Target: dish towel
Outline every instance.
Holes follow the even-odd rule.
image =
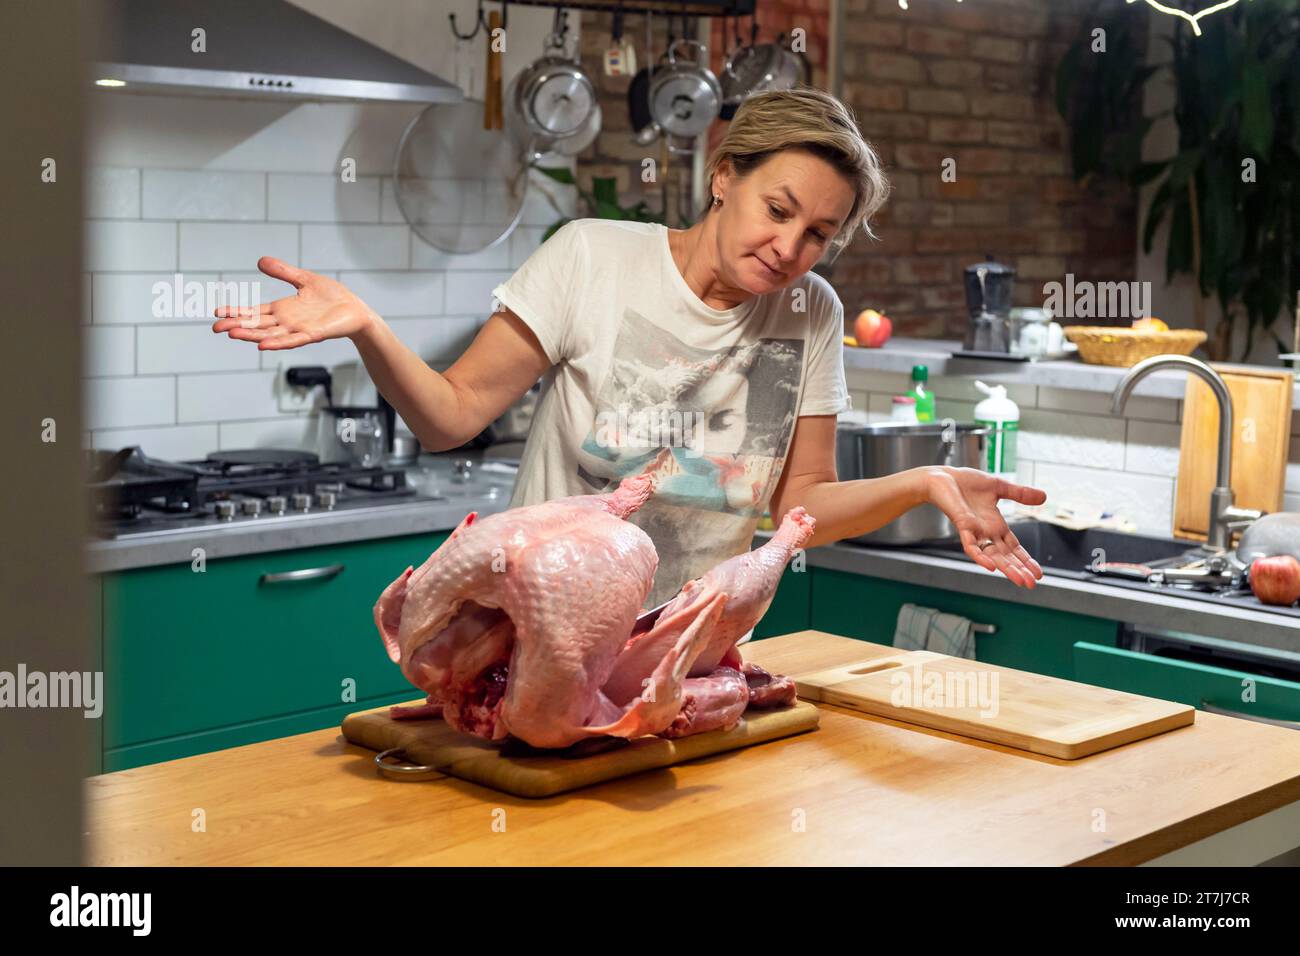
[[[970,619],[957,615],[940,612],[936,609],[909,603],[900,606],[893,645],[900,650],[924,650],[960,658],[975,659],[975,642]]]

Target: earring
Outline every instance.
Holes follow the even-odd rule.
[[[722,199],[716,194],[714,194],[713,199],[713,206],[720,206],[722,203]]]

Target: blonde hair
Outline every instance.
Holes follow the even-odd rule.
[[[730,123],[726,135],[709,157],[705,170],[710,196],[700,218],[712,210],[712,180],[724,161],[728,161],[736,178],[743,179],[781,150],[795,148],[807,150],[830,163],[854,187],[855,199],[847,219],[831,241],[832,262],[861,229],[874,240],[869,219],[888,198],[889,185],[876,152],[861,135],[851,109],[830,93],[813,87],[801,86],[792,89],[761,92],[744,99]]]

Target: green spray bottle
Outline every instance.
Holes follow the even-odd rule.
[[[928,379],[928,367],[924,365],[914,365],[911,372],[912,388],[905,394],[915,399],[917,422],[933,422],[935,418],[934,395],[926,386]]]

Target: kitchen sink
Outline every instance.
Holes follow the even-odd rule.
[[[1300,618],[1300,606],[1284,607],[1263,605],[1251,592],[1248,586],[1210,590],[1179,584],[1152,584],[1140,579],[1130,579],[1094,573],[1088,569],[1096,561],[1142,564],[1155,570],[1177,568],[1210,553],[1197,541],[1100,529],[1071,530],[1049,523],[1030,520],[1012,522],[1010,526],[1020,542],[1042,567],[1045,574],[1093,582],[1104,586],[1151,592],[1174,593],[1189,599]],[[958,539],[950,538],[903,546],[869,545],[873,547],[968,560]]]
[[[1194,557],[1205,552],[1196,541],[1151,536],[1104,529],[1071,530],[1050,523],[1034,521],[1012,522],[1011,528],[1023,546],[1045,570],[1075,572],[1082,576],[1095,576],[1086,570],[1096,561],[1139,563],[1154,567],[1184,563],[1190,551]],[[915,549],[948,556],[953,552],[964,554],[960,541],[954,539],[933,542]]]

